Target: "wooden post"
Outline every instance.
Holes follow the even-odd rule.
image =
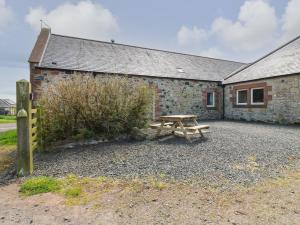
[[[16,83],[17,105],[17,139],[18,137],[17,146],[17,172],[18,176],[26,176],[31,174],[33,170],[33,163],[31,145],[31,105],[30,95],[31,91],[31,86],[29,82],[25,80],[21,80]]]
[[[42,152],[44,152],[46,149],[45,142],[45,138],[43,130],[44,123],[43,116],[43,111],[41,107],[39,106],[38,105],[37,112],[37,118],[38,120],[37,124],[38,138],[38,150]]]

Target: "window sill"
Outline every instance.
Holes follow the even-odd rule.
[[[250,105],[246,104],[247,105],[233,105],[233,108],[267,108],[267,104],[254,104]]]
[[[207,106],[205,107],[209,110],[216,110],[217,109],[216,106]]]
[[[264,105],[266,103],[251,103],[251,105],[255,106],[259,105],[257,106],[261,105]]]

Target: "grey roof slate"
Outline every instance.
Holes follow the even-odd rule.
[[[90,40],[51,34],[46,49],[39,66],[45,68],[89,71],[107,73],[124,74],[148,76],[187,79],[218,81],[223,80],[229,73],[246,64],[237,62],[185,54],[126,45],[99,41]]]
[[[15,104],[12,100],[8,99],[0,99],[0,108],[13,107],[15,106]]]
[[[229,75],[224,81],[224,84],[243,82],[248,81],[269,78],[279,76],[295,74],[300,74],[300,35],[298,37],[285,44],[268,54],[254,62],[243,67]]]

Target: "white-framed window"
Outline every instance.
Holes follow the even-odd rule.
[[[251,91],[251,104],[254,105],[263,105],[264,103],[264,88],[260,87],[258,88],[252,88]]]
[[[215,107],[215,92],[207,92],[207,97],[206,95],[207,99],[207,107]]]
[[[241,90],[237,90],[236,93],[236,104],[239,105],[247,105],[248,101],[248,90],[246,89],[239,89]]]

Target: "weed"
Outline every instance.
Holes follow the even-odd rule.
[[[72,183],[76,181],[77,180],[77,176],[74,174],[69,174],[65,177],[65,181],[68,183]]]
[[[74,197],[72,198],[77,197],[82,193],[82,188],[80,187],[71,187],[69,188],[64,191],[64,195],[67,197]]]
[[[102,176],[99,176],[97,179],[97,181],[102,182],[106,181],[106,177]]]
[[[155,178],[153,179],[152,179],[151,183],[153,188],[160,190],[162,190],[166,188],[167,187],[166,183],[163,182]]]
[[[93,197],[85,195],[83,196],[72,197],[67,199],[66,198],[65,204],[70,206],[79,205],[84,205],[91,201],[93,198]]]
[[[42,193],[53,192],[58,191],[60,188],[60,183],[57,179],[50,177],[46,177],[42,176],[44,177],[39,177],[31,178],[22,183],[20,187],[20,192],[25,195],[28,196],[29,196]]]

